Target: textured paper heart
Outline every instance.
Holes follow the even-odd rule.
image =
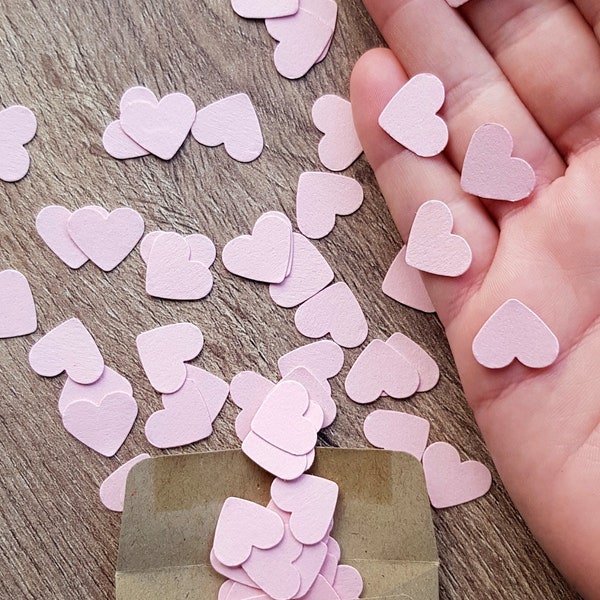
[[[49,332],[32,347],[29,353],[29,362],[33,370],[41,376],[50,377],[56,376],[65,371],[70,378],[81,384],[91,384],[98,380],[104,371],[104,361],[93,338],[83,324],[77,319],[73,318],[62,323]]]
[[[190,248],[189,261],[198,262],[210,269],[216,258],[216,249],[214,243],[207,236],[200,234],[193,234],[182,236],[173,232],[153,231],[144,236],[140,245],[140,254],[144,262],[147,263],[153,246],[157,239],[162,236],[174,236],[183,237]]]
[[[392,397],[398,399],[407,398],[416,392],[419,385],[419,376],[416,368],[402,355],[391,346],[380,340],[373,340],[361,353],[350,370],[345,381],[345,389],[349,397],[356,402],[363,404],[373,402],[379,398],[383,392]]]
[[[236,434],[242,442],[251,430],[251,423],[258,409],[275,384],[257,373],[250,371],[245,371],[236,375],[231,382],[230,387],[230,392],[233,402],[242,410],[236,418],[235,425]]]
[[[559,353],[559,341],[547,325],[528,307],[517,299],[509,299],[492,314],[474,338],[472,346],[473,353],[477,361],[483,366],[496,369],[506,367],[516,359],[526,366],[532,368],[545,368],[554,363]]]
[[[445,98],[445,90],[441,81],[434,74],[422,73],[411,78],[392,98],[381,113],[378,121],[381,128],[385,131],[395,140],[416,154],[423,157],[432,157],[442,152],[448,143],[448,130],[444,121],[436,114],[443,105]]]
[[[328,549],[326,543],[320,542],[316,544],[303,547],[302,555],[292,564],[297,568],[301,575],[301,586],[295,598],[303,598],[313,585],[321,569],[326,558]]]
[[[477,499],[489,491],[492,481],[491,473],[486,466],[476,461],[461,462],[458,452],[452,445],[442,442],[436,442],[426,449],[423,456],[423,465],[427,487],[431,503],[434,508],[444,508],[459,505]]]
[[[234,582],[226,597],[223,597],[223,600],[274,600],[258,589],[247,586]],[[217,600],[221,600],[220,594]],[[241,567],[237,567],[241,570]]]
[[[67,224],[72,214],[68,209],[60,206],[47,206],[38,213],[36,220],[36,228],[40,236],[52,251],[64,262],[71,268],[77,269],[87,262],[88,258],[73,241],[68,231]]]
[[[37,314],[34,299],[28,281],[20,272],[13,270],[0,271],[0,338],[9,338],[22,336],[30,334],[37,330]]]
[[[186,361],[192,360],[201,352],[203,345],[203,335],[198,327],[190,323],[178,323],[157,328],[138,335],[136,343],[141,362],[145,372],[152,386],[159,392],[165,394],[174,393],[182,387],[187,377]]]
[[[363,590],[363,580],[358,570],[351,566],[347,565],[338,565],[333,584],[333,588],[341,600],[355,600],[359,598]]]
[[[101,269],[108,272],[117,267],[131,252],[142,236],[144,231],[144,222],[138,211],[125,207],[119,208],[106,215],[100,214],[96,209],[88,206],[75,211],[68,220],[67,226],[68,232],[72,239],[84,254]]]
[[[271,496],[276,505],[282,510],[291,513],[290,522],[290,529],[296,539],[303,544],[308,545],[315,544],[321,541],[327,533],[331,521],[334,515],[339,491],[338,485],[334,482],[323,478],[305,474],[293,481],[274,480],[271,486]]]
[[[243,235],[236,238],[227,243],[223,250],[222,259],[225,266],[232,273],[246,278],[269,283],[281,283],[286,276],[288,269],[288,264],[292,251],[292,231],[289,222],[275,215],[265,215],[256,222],[251,235]]]
[[[336,95],[324,95],[314,103],[312,110],[312,118],[315,125],[324,135],[319,144],[318,151],[320,160],[325,167],[333,171],[341,171],[349,167],[363,152],[362,147],[354,126],[351,106],[350,102]]]
[[[449,207],[442,202],[435,200],[430,200],[421,205],[417,212],[410,231],[405,258],[408,265],[429,273],[451,277],[456,277],[465,273],[471,265],[472,257],[471,249],[467,242],[461,237],[451,233],[453,225],[453,217]]]
[[[214,422],[220,413],[226,401],[229,394],[229,384],[219,377],[203,369],[188,364],[186,365],[187,375],[186,381],[193,380],[204,399],[210,416],[211,422]]]
[[[424,284],[419,270],[407,264],[405,259],[406,255],[406,246],[404,246],[394,260],[391,265],[386,275],[382,285],[382,289],[384,293],[398,302],[415,309],[429,313],[435,312],[435,308],[432,303]]]
[[[58,409],[62,416],[67,407],[75,401],[86,400],[98,405],[108,395],[115,392],[122,392],[133,396],[133,390],[129,381],[124,377],[109,367],[105,367],[101,377],[93,383],[85,385],[76,382],[68,377],[65,383],[58,402]]]
[[[26,176],[30,166],[29,152],[23,146],[31,141],[35,135],[37,128],[37,119],[31,110],[23,106],[15,105],[0,111],[0,180],[8,182],[15,182]]]
[[[254,546],[265,550],[276,546],[283,539],[284,531],[284,524],[278,515],[262,506],[239,498],[231,497],[226,499],[221,510],[216,527],[213,548],[216,558],[225,565],[232,567],[239,566],[248,559]]]
[[[396,332],[385,342],[402,355],[410,363],[417,369],[419,376],[419,386],[416,392],[423,392],[431,390],[439,381],[439,368],[437,364],[429,354],[415,342],[400,332]]]
[[[305,302],[295,312],[295,323],[299,332],[310,338],[319,338],[329,333],[334,341],[341,346],[348,348],[355,348],[364,342],[368,334],[368,326],[362,310],[350,288],[344,282],[338,282],[326,288]]]
[[[214,550],[211,550],[209,558],[211,565],[215,571],[235,582],[240,583],[240,585],[254,589],[254,593],[260,593],[256,585],[245,572],[241,566],[230,567],[225,565],[218,560],[215,555]]]
[[[119,120],[115,120],[107,126],[103,134],[102,140],[104,148],[108,154],[114,158],[122,160],[140,157],[150,154],[148,151],[138,144],[124,132]]]
[[[187,95],[179,93],[173,93],[164,97],[159,101],[140,100],[121,107],[120,124],[125,133],[144,149],[164,160],[169,160],[175,155],[185,140],[194,122],[196,115],[196,109],[194,103]]]
[[[105,507],[112,511],[118,512],[122,512],[125,498],[126,485],[126,481],[130,471],[134,466],[143,460],[150,458],[149,454],[144,453],[137,456],[122,465],[104,480],[100,487],[99,494],[101,500]]]
[[[335,403],[332,398],[330,387],[323,384],[309,371],[303,367],[298,367],[284,377],[283,381],[295,381],[301,384],[308,392],[310,401],[317,404],[321,409],[323,413],[323,421],[317,429],[330,426],[336,418],[337,408]]]
[[[296,211],[298,227],[305,236],[312,239],[320,239],[329,234],[334,228],[336,215],[348,216],[358,210],[362,204],[364,195],[362,187],[355,179],[348,177],[331,173],[311,172],[301,173],[298,184],[296,199]]]
[[[293,15],[298,11],[299,5],[299,0],[232,0],[232,6],[234,11],[240,16],[244,18],[255,19],[263,19],[283,17]]]
[[[523,159],[512,157],[513,145],[513,140],[509,131],[501,125],[495,124],[484,124],[474,132],[465,156],[461,177],[461,187],[467,192],[482,198],[515,202],[528,197],[534,189],[536,180],[535,173],[530,165]]]
[[[318,575],[313,585],[308,592],[301,600],[341,600],[330,584],[322,575]]]
[[[188,243],[185,238],[176,234],[165,234],[157,237],[151,249],[147,262],[146,285],[146,291],[150,296],[172,300],[200,300],[209,294],[213,286],[213,276],[209,270],[204,264],[190,260],[191,251]]]
[[[198,111],[191,132],[193,137],[201,144],[213,147],[223,144],[228,155],[235,160],[242,162],[250,162],[258,158],[262,152],[264,144],[261,128],[257,115],[251,100],[247,95],[242,93],[224,98],[205,107]]]
[[[278,363],[278,368],[283,378],[299,367],[304,367],[310,372],[331,392],[331,389],[328,383],[328,379],[335,377],[342,369],[344,362],[344,352],[337,343],[329,340],[322,340],[302,346],[291,351],[279,358]]]
[[[288,276],[280,283],[269,285],[269,293],[274,302],[280,306],[288,308],[294,307],[304,302],[325,288],[334,279],[334,274],[328,263],[316,247],[306,238],[301,234],[293,233],[293,255],[291,269]]]
[[[119,108],[121,114],[128,106],[137,102],[147,102],[153,104],[157,104],[158,100],[153,91],[144,86],[133,86],[125,91],[120,99]]]
[[[387,450],[405,452],[420,460],[426,448],[429,435],[430,425],[429,421],[420,417],[400,412],[385,410],[376,410],[367,416],[364,422],[364,435],[373,446]]]
[[[109,457],[114,455],[125,441],[131,429],[136,418],[138,409],[137,404],[133,397],[123,392],[115,392],[105,397],[99,405],[86,400],[78,401],[70,404],[65,410],[62,416],[63,424],[66,430],[84,444],[103,455]]]
[[[163,409],[152,414],[147,421],[145,427],[146,438],[154,446],[160,448],[170,448],[182,446],[194,443],[210,436],[212,432],[212,420],[205,400],[194,380],[187,378],[184,384],[177,392],[162,395]]]

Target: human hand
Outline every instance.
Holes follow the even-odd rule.
[[[400,233],[406,241],[418,205],[435,198],[450,205],[455,221],[454,231],[466,239],[473,250],[473,262],[467,274],[455,279],[424,274],[424,280],[445,329],[467,397],[502,480],[527,523],[555,564],[587,599],[600,598],[600,0],[471,0],[458,11],[442,0],[364,0],[391,49],[373,49],[359,60],[352,75],[351,94],[356,129]],[[470,344],[485,320],[508,298],[517,298],[532,308],[553,330],[562,347],[557,361],[549,368],[535,371],[516,362],[501,370],[489,370],[475,362]],[[515,203],[480,200],[463,192],[458,179],[469,140],[477,127],[489,121],[507,126],[515,141],[514,155],[526,159],[536,171],[537,185],[530,199]],[[448,124],[451,139],[444,155],[424,160],[399,145],[378,126],[377,119],[387,102],[410,77],[420,72],[432,72],[442,80],[448,93],[441,114]]]

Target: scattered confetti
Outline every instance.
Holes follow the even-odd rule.
[[[263,19],[283,17],[293,15],[299,10],[299,0],[231,0],[233,10],[240,16],[244,18],[255,19]]]
[[[37,129],[37,121],[33,112],[24,106],[14,105],[0,111],[0,180],[7,182],[16,182],[26,176],[30,166],[30,156],[24,145],[30,142],[35,136]]]
[[[101,500],[105,507],[112,511],[118,512],[122,512],[125,498],[126,482],[130,470],[137,464],[143,460],[150,458],[150,454],[142,453],[122,465],[104,480],[100,487],[99,494]]]
[[[278,367],[282,376],[285,377],[300,367],[304,367],[310,372],[330,391],[331,389],[328,383],[328,379],[335,377],[342,369],[344,362],[344,352],[338,344],[329,340],[322,340],[299,347],[282,356],[278,361]]]
[[[419,376],[419,386],[416,392],[423,392],[431,390],[438,382],[440,374],[438,365],[428,353],[419,345],[404,334],[396,332],[385,342],[402,355],[417,369]]]
[[[37,330],[37,314],[34,299],[27,279],[20,272],[13,270],[0,271],[0,338],[7,338],[18,337],[30,334]]]

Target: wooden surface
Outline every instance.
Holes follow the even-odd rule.
[[[88,204],[135,207],[143,216],[148,230],[159,229],[208,234],[220,250],[229,239],[250,229],[256,218],[265,210],[282,210],[293,219],[296,182],[301,171],[320,169],[317,153],[319,135],[309,117],[314,99],[328,92],[347,96],[350,69],[362,52],[382,43],[360,0],[341,0],[338,27],[329,57],[300,81],[289,81],[277,75],[272,62],[273,43],[262,23],[243,20],[233,13],[228,0],[3,0],[0,23],[0,107],[20,103],[32,108],[40,122],[37,137],[28,147],[33,160],[29,176],[18,184],[0,184],[0,269],[17,268],[29,277],[38,306],[40,329],[32,336],[0,342],[0,598],[112,599],[120,516],[103,508],[97,496],[99,483],[120,464],[142,451],[160,454],[145,441],[142,424],[160,405],[160,397],[152,390],[139,365],[134,344],[137,333],[159,325],[190,320],[205,332],[205,348],[196,363],[229,380],[240,370],[252,369],[275,379],[277,357],[308,341],[295,331],[292,312],[272,304],[266,287],[229,275],[218,260],[214,268],[216,286],[208,299],[190,303],[160,302],[144,294],[144,267],[137,251],[109,275],[89,264],[78,271],[70,271],[38,238],[34,225],[36,213],[51,202],[73,209]],[[402,330],[424,345],[441,365],[441,382],[433,391],[404,402],[381,400],[374,407],[403,410],[431,419],[431,439],[455,443],[464,458],[478,459],[492,467],[463,396],[442,329],[436,318],[402,306],[381,294],[381,282],[401,243],[364,157],[347,171],[365,186],[365,204],[357,214],[339,220],[334,232],[317,244],[339,278],[353,287],[370,324],[370,339]],[[434,513],[441,563],[441,599],[576,599],[533,541],[496,477],[491,493],[474,503]],[[244,91],[254,100],[267,143],[262,157],[248,166],[235,162],[220,148],[204,148],[190,138],[170,163],[151,157],[120,162],[106,155],[100,142],[105,125],[118,116],[118,102],[124,89],[143,83],[161,95],[174,91],[187,92],[199,107],[228,94]],[[93,332],[107,364],[131,379],[141,411],[132,433],[115,458],[106,459],[80,444],[64,431],[56,406],[63,380],[38,378],[29,368],[26,356],[32,343],[57,324],[75,315]],[[343,393],[343,379],[359,350],[346,351],[346,366],[333,385],[340,416],[320,437],[320,444],[347,447],[366,446],[361,423],[374,406],[356,406]],[[237,409],[228,401],[209,440],[184,448],[185,452],[237,447],[233,424]]]

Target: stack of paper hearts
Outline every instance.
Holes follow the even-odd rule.
[[[271,487],[271,500],[266,507],[240,498],[230,497],[224,502],[216,527],[213,547],[210,558],[213,569],[228,578],[219,591],[219,600],[289,600],[293,599],[318,600],[356,600],[362,592],[363,582],[357,570],[347,565],[340,565],[341,549],[330,535],[338,496],[338,487],[335,482],[315,476],[304,475],[292,482],[275,479]]]

